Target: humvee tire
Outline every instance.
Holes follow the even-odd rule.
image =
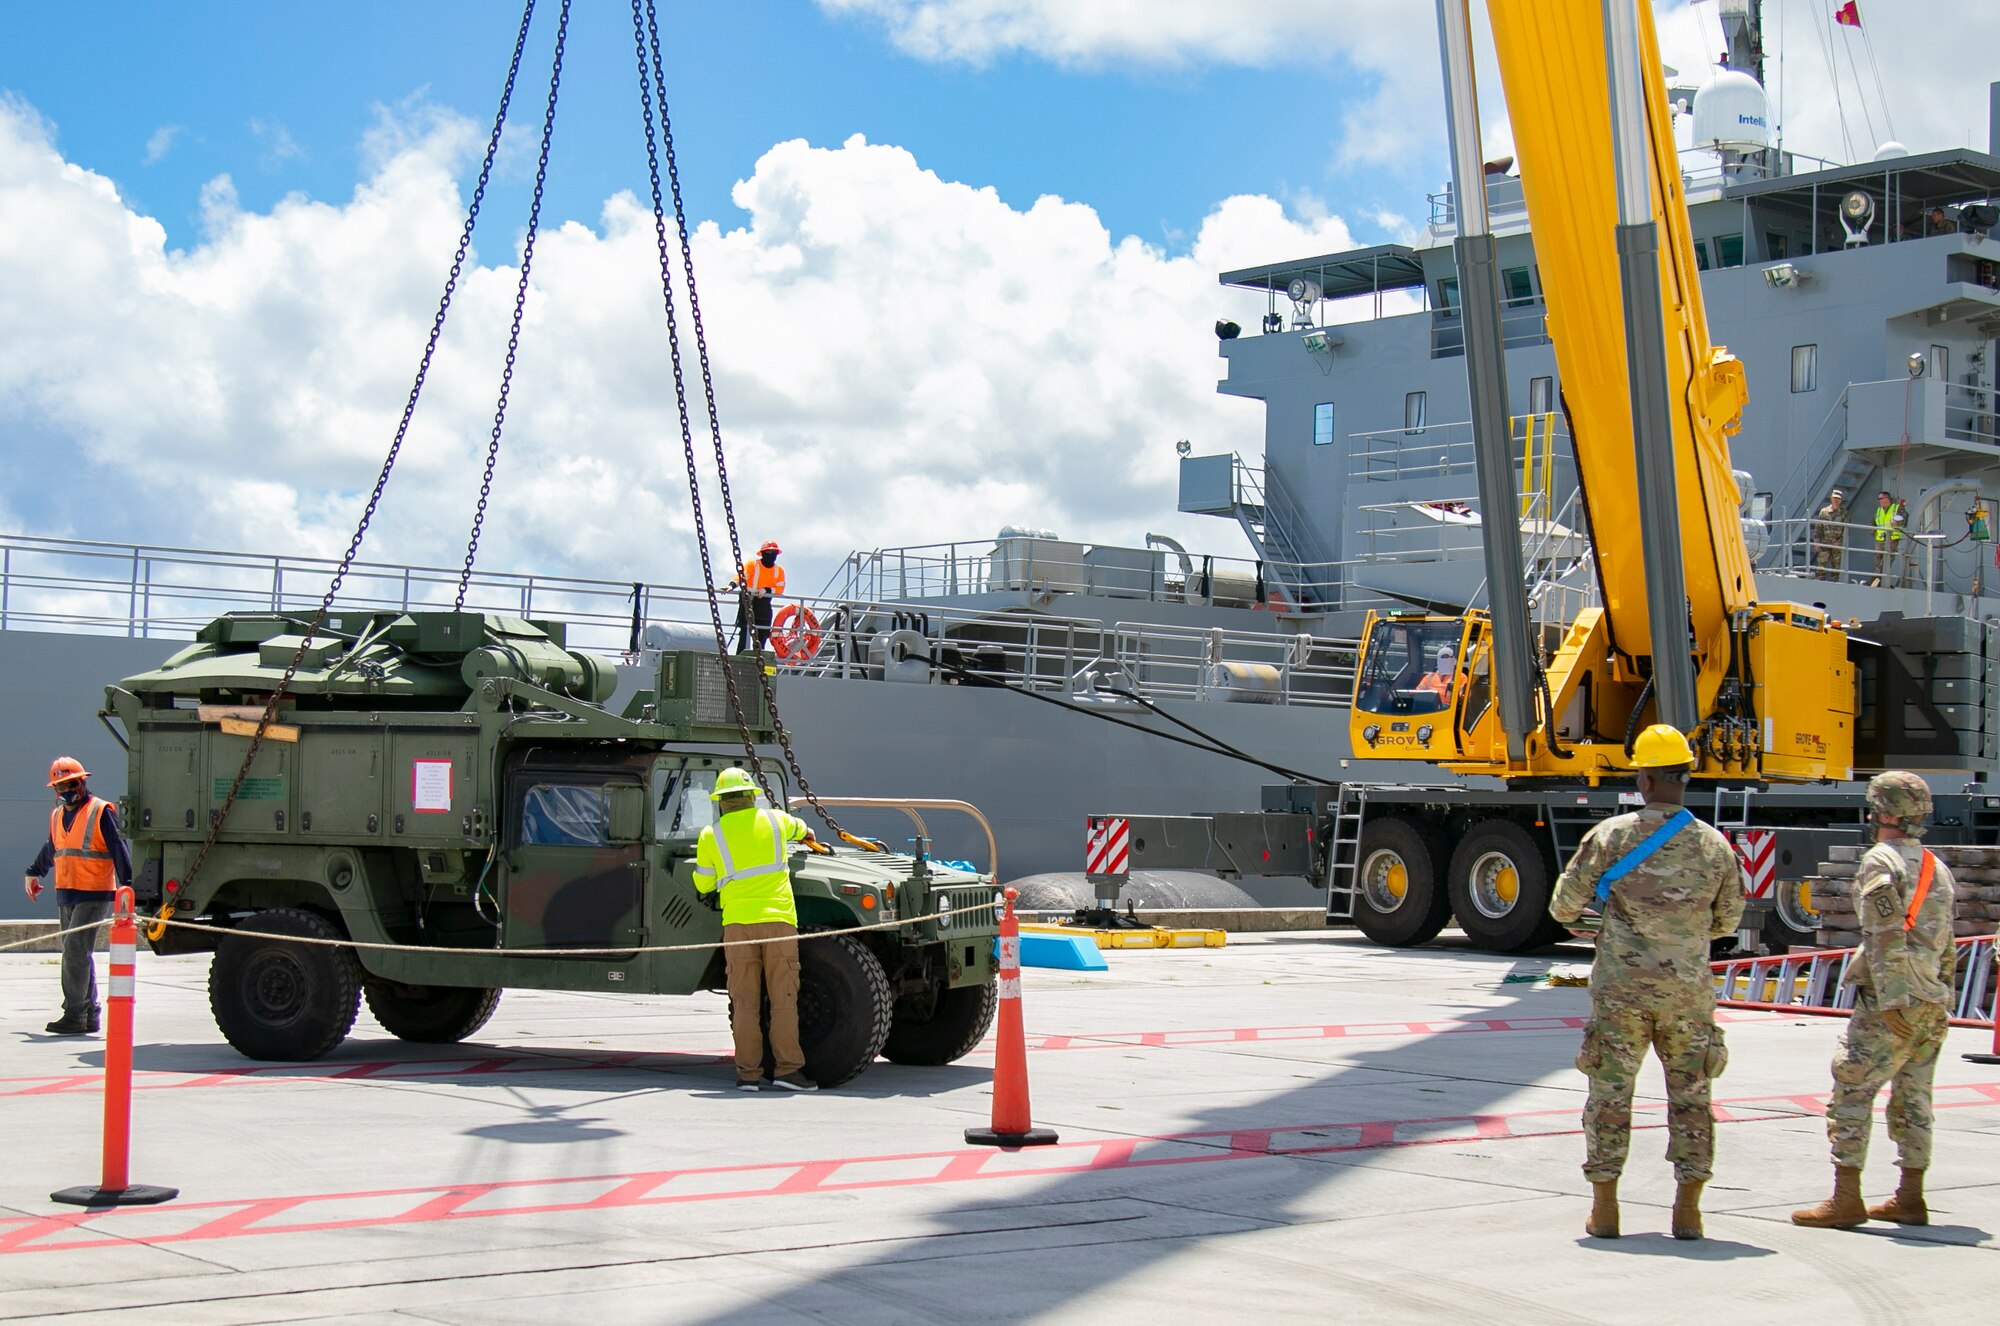
[[[945,989],[937,992],[928,1017],[916,1017],[907,1005],[899,1004],[893,1017],[890,1031],[881,1053],[892,1062],[907,1065],[938,1066],[957,1061],[978,1045],[991,1025],[997,1006],[997,985],[989,983]]]
[[[368,1009],[384,1029],[403,1041],[439,1044],[460,1042],[485,1025],[498,1005],[500,989],[419,985],[370,979],[363,987]]]
[[[344,1039],[358,1014],[362,970],[351,948],[284,943],[283,936],[337,941],[345,938],[328,920],[313,912],[291,907],[259,911],[220,939],[210,968],[209,991],[212,1013],[229,1044],[250,1059],[309,1061],[327,1054]]]
[[[891,1028],[893,999],[887,977],[875,955],[853,936],[802,930],[798,947],[801,969],[798,1002],[799,1029],[805,1074],[821,1087],[838,1086],[863,1072],[881,1052]],[[767,999],[762,1011],[765,1030],[764,1072],[769,1077],[775,1069],[768,1033],[769,1008]]]

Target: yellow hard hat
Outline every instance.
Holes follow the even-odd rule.
[[[753,795],[758,791],[757,784],[747,772],[738,767],[731,767],[721,771],[716,780],[709,799],[718,801],[728,796],[748,794]]]
[[[1648,726],[1636,739],[1633,749],[1633,767],[1638,768],[1658,768],[1691,765],[1694,761],[1693,751],[1685,735],[1671,725],[1661,723]]]

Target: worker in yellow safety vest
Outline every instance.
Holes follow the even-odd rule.
[[[774,541],[767,541],[760,548],[757,556],[745,561],[738,577],[729,587],[739,590],[737,652],[766,648],[771,634],[774,597],[783,593],[785,588],[785,572],[777,563],[781,547]]]
[[[95,927],[109,916],[116,886],[131,884],[132,863],[111,802],[92,795],[87,784],[88,772],[76,758],[62,755],[52,762],[47,783],[60,803],[51,810],[47,840],[25,874],[25,891],[30,901],[37,901],[44,887],[41,879],[53,868],[62,948],[61,971],[63,1014],[45,1028],[53,1035],[83,1035],[99,1031],[99,1013],[93,956],[99,934]]]
[[[1875,584],[1880,586],[1895,567],[1895,558],[1899,552],[1903,536],[1901,532],[1908,520],[1902,504],[1887,491],[1878,493],[1878,506],[1873,514],[1875,550]]]
[[[818,1085],[805,1075],[797,1012],[800,971],[796,909],[787,860],[790,843],[816,841],[810,826],[786,812],[756,806],[757,785],[742,768],[721,771],[710,796],[717,808],[716,824],[702,829],[695,857],[694,885],[705,901],[721,910],[726,969],[739,1090],[758,1091],[763,1083],[765,1047],[761,1011],[768,995],[774,1087],[794,1091],[813,1091]]]

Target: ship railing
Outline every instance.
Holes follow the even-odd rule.
[[[1900,540],[1876,542],[1873,520],[1836,523],[1801,518],[1770,522],[1765,546],[1751,549],[1757,571],[1805,580],[1925,591],[1932,594],[1975,595],[1994,593],[1999,578],[1991,568],[1993,542],[1970,527],[1952,536],[1932,529],[1904,526]],[[1986,534],[1991,535],[1993,515],[1988,507]]]
[[[1312,706],[1346,706],[1351,700],[1358,641],[1300,633],[1291,635],[1121,622],[1116,624],[1114,648],[1110,657],[1124,675],[1140,680],[1140,693],[1151,699],[1224,700]]]
[[[215,616],[235,610],[309,614],[317,608],[339,563],[326,559],[0,534],[0,629],[122,635],[138,638],[187,638]],[[468,609],[568,622],[580,648],[620,648],[629,637],[634,593],[666,589],[621,582],[476,570],[468,584]],[[341,611],[401,611],[450,608],[456,596],[459,569],[357,561],[344,580],[336,608]]]
[[[1234,605],[1248,596],[1253,602],[1260,583],[1266,601],[1317,603],[1337,589],[1330,562],[1189,554],[1185,563],[1159,548],[1135,548],[1064,540],[1040,533],[1024,532],[987,540],[860,550],[850,554],[813,599],[826,602],[919,602],[979,594],[1018,594],[1037,607],[1048,606],[1059,593],[1180,603]]]
[[[1455,421],[1441,424],[1408,424],[1404,427],[1353,433],[1349,440],[1349,475],[1354,480],[1373,483],[1445,479],[1474,475],[1476,464],[1470,421]],[[1540,493],[1546,505],[1556,491],[1573,487],[1573,465],[1566,427],[1558,414],[1549,411],[1510,416],[1513,458],[1520,474],[1519,487],[1525,501]],[[1531,506],[1524,506],[1524,514],[1537,514]]]
[[[311,615],[339,564],[330,560],[0,534],[0,628],[185,640],[215,617],[234,610]],[[1063,691],[1078,672],[1099,658],[1124,662],[1143,694],[1159,684],[1167,695],[1185,695],[1188,664],[1214,637],[1178,629],[1051,614],[963,611],[899,602],[819,599],[791,600],[818,620],[818,648],[787,666],[807,674],[883,679],[895,663],[894,632],[914,632],[922,643],[915,654],[943,663],[949,650],[968,666],[1029,689]],[[699,587],[476,571],[467,588],[466,609],[564,623],[569,646],[609,654],[628,654],[635,646],[710,648],[714,633],[708,593]],[[454,568],[357,562],[344,581],[335,607],[340,613],[450,609],[460,573]],[[1296,642],[1295,636],[1226,631],[1221,661],[1262,665]],[[1288,674],[1287,693],[1320,696],[1332,646],[1323,642]],[[717,613],[734,644],[735,596],[719,591]]]

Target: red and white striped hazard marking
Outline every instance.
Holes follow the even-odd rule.
[[[1775,884],[1777,834],[1770,830],[1739,830],[1732,835],[1732,843],[1748,875],[1749,881],[1748,896],[1752,899],[1767,899],[1773,896]]]
[[[499,1217],[542,1216],[682,1204],[1137,1170],[1208,1163],[1252,1162],[1347,1152],[1544,1139],[1581,1133],[1576,1107],[1404,1118],[1365,1117],[1317,1123],[1285,1122],[1177,1134],[1126,1136],[1065,1143],[1025,1153],[985,1149],[854,1156],[578,1176],[556,1176],[464,1181],[426,1187],[241,1197],[144,1208],[94,1208],[47,1215],[0,1216],[0,1255],[182,1243],[293,1233],[403,1226]],[[1717,1122],[1728,1126],[1822,1115],[1825,1095],[1785,1094],[1717,1100],[1712,1107]],[[2000,1106],[2000,1082],[1937,1086],[1934,1105],[1938,1110]],[[1666,1104],[1661,1102],[1635,1105],[1634,1130],[1664,1129]]]
[[[1086,874],[1123,876],[1129,873],[1129,828],[1127,818],[1106,816],[1087,818]]]

